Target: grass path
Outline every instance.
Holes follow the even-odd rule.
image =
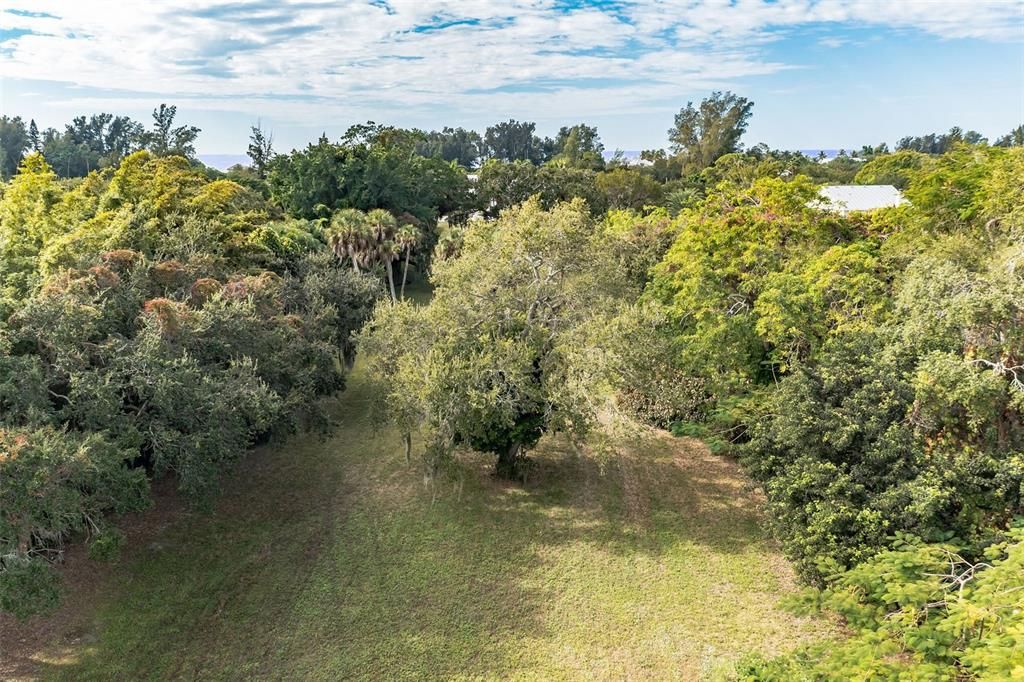
[[[761,532],[757,501],[734,464],[712,455],[699,443],[640,430],[619,439],[617,456],[582,455],[553,438],[538,449],[534,474],[526,486],[505,484],[490,477],[491,460],[474,454],[461,457],[457,479],[428,490],[414,467],[405,464],[399,439],[391,431],[375,432],[367,417],[368,390],[358,368],[336,405],[337,433],[327,441],[305,436],[261,449],[241,462],[211,514],[181,511],[142,546],[134,544],[79,610],[75,627],[58,629],[29,656],[38,676],[72,680],[111,679],[695,679],[723,670],[744,650],[778,651],[824,633],[826,624],[795,618],[777,608],[779,598],[793,589],[792,571]]]

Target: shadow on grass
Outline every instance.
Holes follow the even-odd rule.
[[[187,516],[175,527],[122,562],[91,630],[70,655],[39,664],[46,676],[68,679],[284,679],[505,677],[536,665],[538,649],[558,635],[546,615],[552,602],[577,589],[585,600],[597,597],[602,585],[570,584],[561,567],[577,555],[656,559],[683,546],[694,553],[739,554],[764,545],[755,500],[745,491],[734,467],[692,443],[653,436],[623,445],[621,456],[604,460],[576,452],[557,438],[548,440],[534,457],[534,469],[526,486],[499,481],[491,475],[492,459],[470,453],[460,458],[458,480],[436,482],[437,489],[426,489],[415,468],[405,465],[396,433],[374,431],[366,417],[367,387],[355,376],[335,408],[341,426],[333,438],[298,437],[283,445],[267,446],[239,464],[212,514]],[[587,623],[567,622],[566,626],[586,633]],[[632,579],[626,574],[613,577],[621,584]]]

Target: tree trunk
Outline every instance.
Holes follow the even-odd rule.
[[[407,273],[409,265],[411,253],[411,247],[407,247],[406,251],[406,255],[404,264],[401,284],[400,291],[400,298],[404,301],[404,291],[407,279]]]
[[[411,462],[411,458],[412,438],[410,433],[403,434],[403,438],[405,449],[405,457],[407,464]]]
[[[388,259],[385,261],[388,278],[388,281],[391,295],[394,302],[398,301],[395,288],[394,284],[393,269],[391,260]]]
[[[510,445],[507,450],[498,454],[498,460],[496,466],[496,472],[499,477],[507,479],[514,479],[518,474],[521,444],[517,442]]]

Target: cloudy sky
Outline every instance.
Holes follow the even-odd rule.
[[[477,128],[508,118],[537,120],[540,133],[552,133],[559,125],[581,121],[598,125],[607,148],[637,149],[665,146],[665,132],[678,108],[714,89],[731,89],[757,102],[746,142],[790,148],[857,146],[961,125],[995,137],[1024,121],[1024,0],[238,0],[201,2],[189,0],[0,0],[0,108],[4,114],[35,118],[41,127],[61,125],[76,114],[108,111],[148,121],[151,109],[161,102],[178,104],[180,120],[201,126],[200,153],[244,153],[249,125],[259,120],[273,132],[280,151],[303,145],[323,132],[337,138],[350,123],[368,120],[430,129],[450,125]]]

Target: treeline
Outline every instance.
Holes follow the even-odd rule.
[[[175,126],[176,107],[162,104],[153,111],[153,120],[150,129],[126,116],[116,116],[106,113],[77,117],[61,131],[51,127],[41,132],[32,118],[27,125],[20,117],[0,116],[0,178],[7,179],[14,175],[26,153],[40,153],[59,176],[64,178],[83,177],[92,171],[115,166],[124,158],[135,151],[146,150],[158,156],[180,156],[193,159],[195,153],[194,144],[200,132],[199,128],[189,125]]]

